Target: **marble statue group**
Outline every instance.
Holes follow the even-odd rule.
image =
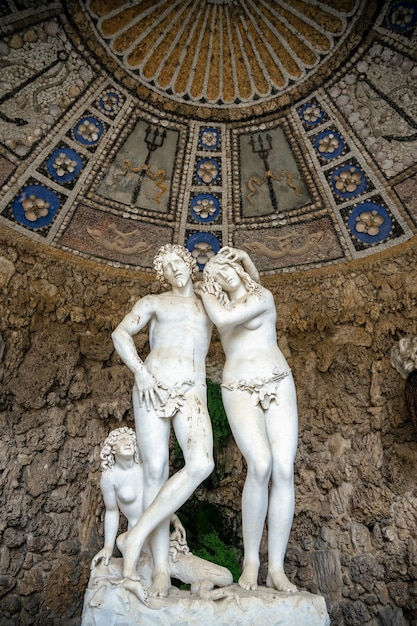
[[[105,505],[104,546],[93,559],[92,568],[108,564],[116,544],[123,557],[121,585],[146,605],[151,597],[166,597],[169,593],[172,576],[190,584],[193,592],[212,593],[216,587],[223,591],[233,582],[229,570],[192,555],[187,545],[186,533],[176,513],[213,470],[213,436],[206,396],[206,358],[214,324],[218,331],[225,356],[222,384],[222,400],[235,441],[246,462],[247,473],[242,496],[243,568],[238,583],[241,589],[254,592],[258,586],[260,544],[265,523],[268,528],[268,563],[267,586],[278,591],[291,592],[298,591],[284,573],[284,558],[294,513],[294,464],[298,434],[296,394],[292,373],[277,343],[275,305],[272,293],[261,285],[257,269],[245,251],[229,247],[223,248],[205,264],[202,281],[194,284],[197,267],[191,254],[183,246],[167,244],[158,251],[153,264],[158,278],[169,287],[167,291],[142,297],[112,333],[115,350],[134,375],[133,398],[135,430],[124,426],[111,432],[104,443],[101,453],[102,467],[101,488]],[[169,442],[172,428],[182,451],[185,463],[180,470],[169,476]],[[150,351],[144,358],[137,353],[133,336],[148,326]],[[151,564],[150,582],[146,585],[138,570],[138,561],[146,557]],[[118,535],[120,512],[127,518],[127,531]]]

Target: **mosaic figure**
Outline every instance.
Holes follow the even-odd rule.
[[[295,386],[290,368],[277,344],[276,331],[276,313],[273,295],[259,283],[259,275],[248,254],[241,250],[225,247],[205,265],[201,298],[209,316],[218,329],[226,359],[222,378],[222,399],[235,440],[247,463],[247,475],[242,496],[242,524],[244,548],[243,571],[238,583],[245,590],[257,590],[260,546],[266,516],[268,525],[268,572],[266,585],[281,591],[293,592],[297,590],[285,575],[283,563],[294,513],[294,462],[297,446],[298,416]]]

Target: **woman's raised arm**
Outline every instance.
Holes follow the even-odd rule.
[[[226,307],[212,294],[202,290],[201,296],[207,313],[212,322],[219,328],[227,326],[232,326],[242,324],[266,312],[274,305],[272,295],[268,291],[263,289],[261,297],[255,294],[248,294],[244,300],[240,300],[231,304],[230,308]]]
[[[247,273],[251,279],[260,284],[260,278],[259,273],[257,269],[249,255],[246,251],[237,248],[233,248],[229,246],[224,246],[217,254],[223,254],[231,261],[237,261],[241,263],[243,268]]]

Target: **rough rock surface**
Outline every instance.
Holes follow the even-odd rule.
[[[286,573],[300,589],[325,596],[333,626],[417,625],[417,491],[416,487],[417,437],[404,406],[404,382],[390,364],[390,347],[405,335],[417,335],[417,244],[413,240],[399,249],[339,268],[262,279],[275,294],[278,313],[277,328],[281,346],[293,370],[297,388],[300,420],[298,453],[296,460],[296,511],[286,558]],[[159,288],[153,277],[109,268],[46,249],[0,227],[0,333],[5,345],[0,367],[0,621],[2,626],[80,624],[84,593],[88,583],[90,560],[103,543],[103,504],[99,488],[101,444],[111,429],[126,424],[132,426],[130,375],[113,350],[110,333],[137,298]],[[198,491],[195,499],[215,505],[235,545],[241,547],[240,498],[246,467],[232,440],[216,453],[216,470]],[[214,334],[208,362],[210,377],[218,379],[222,358],[219,342]],[[260,582],[265,582],[267,554],[263,546]],[[147,334],[137,336],[138,348],[146,350]]]

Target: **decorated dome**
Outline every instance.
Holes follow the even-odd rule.
[[[20,4],[11,1],[1,4],[2,32],[0,47],[0,224],[34,241],[116,268],[151,270],[153,257],[160,245],[171,242],[187,246],[201,267],[224,245],[247,249],[263,275],[335,265],[371,256],[414,238],[417,225],[417,107],[415,95],[417,76],[417,11],[414,3],[349,0],[151,0],[61,0]]]
[[[274,1],[266,0],[262,2],[233,0],[176,0],[134,3],[120,0],[88,0],[86,10],[107,49],[128,72],[151,90],[182,103],[211,107],[227,107],[265,101],[287,92],[316,74],[329,58],[346,43],[364,10],[364,4],[357,0],[333,1],[312,3],[301,0]],[[354,40],[348,41],[348,50]]]

